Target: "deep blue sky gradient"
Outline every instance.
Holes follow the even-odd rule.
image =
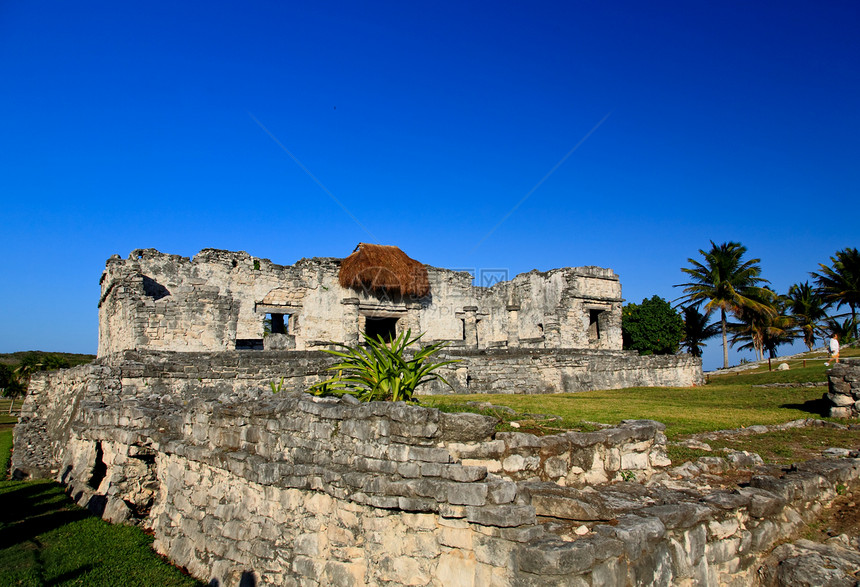
[[[711,241],[740,240],[756,258],[777,291],[784,292],[841,248],[858,245],[857,196],[860,189],[860,2],[554,2],[508,3],[296,2],[66,3],[0,1],[0,241],[6,262],[0,286],[0,352],[32,349],[96,352],[98,279],[107,256],[147,247],[189,256],[206,247],[242,250],[286,265],[310,256],[347,256],[359,241],[398,245],[415,259],[441,267],[523,271],[580,265],[610,266],[621,276],[625,298],[636,302],[655,294],[674,300],[686,260]],[[293,154],[365,228],[356,223],[256,122],[255,118]],[[493,232],[493,228],[596,126],[596,130]],[[720,364],[719,342],[708,344],[705,368]]]

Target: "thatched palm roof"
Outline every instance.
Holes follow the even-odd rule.
[[[360,243],[351,255],[342,261],[339,276],[340,286],[360,289],[383,290],[408,296],[421,297],[428,295],[430,291],[428,272],[423,264],[409,257],[397,247],[393,246]]]

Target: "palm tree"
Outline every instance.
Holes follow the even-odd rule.
[[[747,248],[736,242],[729,242],[717,245],[711,240],[711,251],[698,250],[704,258],[704,263],[688,258],[692,267],[680,269],[690,277],[689,283],[678,284],[674,287],[684,287],[685,296],[680,299],[687,304],[696,306],[707,301],[704,307],[707,314],[719,307],[720,312],[723,347],[724,368],[728,368],[727,313],[736,314],[743,308],[754,309],[764,312],[769,311],[757,299],[764,297],[758,284],[770,283],[761,277],[760,259],[742,260]]]
[[[818,292],[828,304],[836,304],[837,308],[847,304],[851,310],[851,315],[854,329],[853,334],[854,338],[858,338],[856,309],[860,302],[860,253],[857,248],[847,248],[836,252],[835,257],[830,257],[832,267],[819,263],[821,273],[811,272],[816,282]]]
[[[778,346],[789,343],[798,337],[797,323],[793,317],[787,314],[788,297],[780,296],[768,288],[762,288],[762,293],[767,294],[758,300],[762,305],[768,307],[763,309],[749,308],[743,308],[736,314],[741,321],[736,324],[730,324],[729,328],[733,333],[730,343],[734,345],[746,341],[739,349],[753,349],[759,361],[764,359],[764,351],[768,351],[770,358],[775,357]]]
[[[841,322],[836,317],[828,317],[825,322],[824,329],[832,334],[837,334],[841,343],[845,345],[852,343],[856,341],[854,334],[857,328],[857,319],[853,317],[848,317]]]
[[[710,313],[701,314],[695,306],[687,306],[682,308],[684,320],[684,338],[681,344],[689,353],[695,357],[702,357],[702,347],[706,346],[704,341],[715,336],[720,332],[718,323],[708,324],[710,317]]]
[[[817,333],[820,332],[820,324],[826,317],[822,299],[808,282],[796,284],[789,287],[787,306],[797,325],[803,334],[804,341],[809,351],[813,349]]]

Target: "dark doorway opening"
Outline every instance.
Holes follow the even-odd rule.
[[[366,317],[365,334],[375,340],[381,337],[384,342],[392,342],[396,337],[396,324],[399,318],[380,318]]]
[[[588,337],[589,341],[595,341],[599,340],[601,335],[600,328],[600,317],[603,312],[602,310],[591,309],[589,312],[589,320]]]

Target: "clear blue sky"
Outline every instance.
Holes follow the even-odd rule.
[[[746,245],[780,293],[843,247],[860,245],[857,216],[860,164],[860,2],[840,2],[295,2],[62,2],[0,1],[0,241],[6,262],[0,285],[0,351],[33,350],[96,352],[98,282],[106,257],[144,247],[189,256],[206,247],[240,250],[286,265],[310,256],[347,256],[360,240],[397,245],[420,261],[449,268],[506,268],[512,273],[574,265],[611,266],[622,278],[625,299],[636,302],[655,294],[674,300],[686,260],[713,241],[737,240]],[[293,154],[356,219],[360,226],[255,122],[255,118]],[[719,341],[709,343],[704,367],[720,363]],[[524,201],[533,188],[592,130],[588,138]]]

